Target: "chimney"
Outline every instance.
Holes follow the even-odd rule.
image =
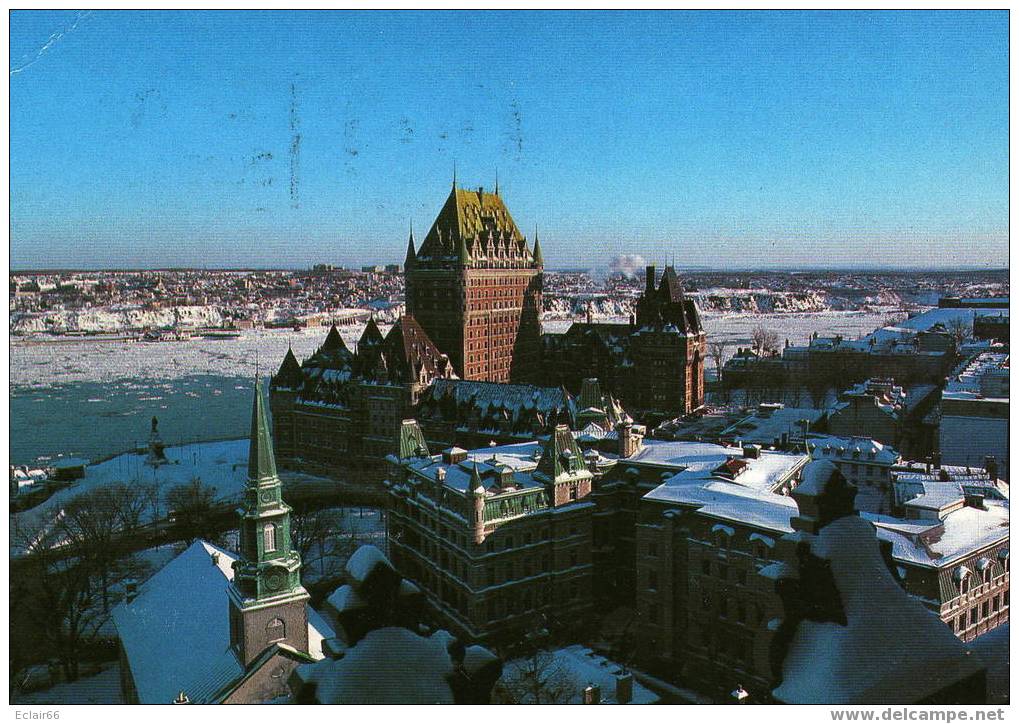
[[[441,467],[436,470],[436,481],[441,484],[445,482],[446,476],[446,469]]]
[[[600,686],[590,683],[583,691],[583,704],[601,704],[601,693]]]
[[[995,457],[991,455],[985,457],[985,469],[991,481],[993,482],[997,480],[999,471],[997,462]]]
[[[125,581],[126,602],[129,603],[133,602],[137,596],[137,582],[133,579],[129,579]]]
[[[986,510],[984,503],[984,496],[980,494],[967,494],[964,499],[965,501],[965,506],[980,510]]]
[[[627,458],[637,453],[642,448],[642,441],[645,431],[644,426],[636,426],[629,422],[622,422],[616,427],[619,445],[618,450],[621,458]]]
[[[652,265],[648,265],[646,268],[646,291],[650,292],[654,292],[655,271],[655,267]]]
[[[218,567],[220,555],[217,551],[213,551],[210,556],[213,565]]]
[[[616,702],[619,704],[627,704],[632,701],[633,689],[633,677],[631,673],[626,670],[616,675]]]

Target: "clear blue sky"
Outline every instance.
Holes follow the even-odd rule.
[[[19,12],[11,14],[11,262],[13,266],[302,266],[318,261],[350,264],[402,260],[410,221],[421,239],[448,193],[454,159],[462,186],[499,185],[517,222],[530,237],[538,224],[548,266],[597,266],[622,253],[711,267],[1006,266],[1008,249],[1008,12],[630,13],[361,12]]]

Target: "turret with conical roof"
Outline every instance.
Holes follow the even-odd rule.
[[[535,238],[533,255],[534,265],[538,268],[543,268],[544,266],[543,256],[537,229],[535,231]]]
[[[468,492],[470,498],[469,513],[469,521],[472,531],[474,545],[482,545],[485,539],[485,522],[484,518],[485,502],[485,488],[481,478],[477,462],[475,461],[472,469]]]
[[[404,266],[405,270],[413,267],[416,260],[416,255],[414,238],[413,233],[413,227],[411,226],[408,242],[408,247],[405,259]]]
[[[326,338],[319,351],[326,352],[347,351],[346,346],[334,323],[330,328]]]
[[[242,505],[238,512],[240,517],[240,557],[233,563],[234,577],[230,587],[231,644],[235,647],[242,662],[246,665],[274,642],[286,643],[303,652],[308,653],[307,615],[305,606],[308,596],[300,581],[301,562],[299,553],[292,548],[290,533],[290,507],[283,501],[281,480],[278,476],[260,379],[256,380],[252,410],[246,485]]]
[[[303,373],[301,367],[294,354],[292,349],[288,344],[288,351],[277,373],[271,380],[271,386],[275,389],[281,389],[298,390],[302,387],[304,379]]]

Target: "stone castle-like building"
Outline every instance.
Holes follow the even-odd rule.
[[[409,239],[405,267],[407,315],[414,317],[436,346],[448,355],[457,375],[462,379],[498,382],[536,382],[540,357],[543,258],[536,233],[533,250],[515,223],[496,188],[495,194],[456,188],[456,182],[420,248],[415,251],[413,233]]]
[[[395,450],[403,418],[419,418],[429,443],[440,447],[522,442],[549,436],[559,423],[578,430],[584,384],[597,379],[598,410],[624,408],[639,419],[653,422],[687,413],[703,405],[705,336],[694,301],[686,296],[673,267],[666,267],[659,284],[654,267],[647,267],[647,285],[629,324],[574,324],[566,334],[542,334],[540,323],[544,261],[537,233],[531,246],[511,216],[500,194],[457,188],[456,182],[419,248],[410,234],[405,261],[406,312],[384,337],[372,320],[352,353],[334,327],[318,351],[301,364],[289,350],[271,385],[272,418],[278,454],[284,464],[377,468],[377,459]]]

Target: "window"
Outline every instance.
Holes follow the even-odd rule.
[[[652,570],[648,574],[648,588],[651,590],[657,590],[658,586],[658,579],[657,572]]]
[[[973,607],[970,611],[970,624],[971,626],[976,624],[978,620],[978,611],[977,607]]]
[[[272,642],[284,640],[286,636],[286,629],[284,621],[277,617],[270,621],[266,626],[267,642]]]
[[[658,555],[657,549],[657,545],[655,541],[649,541],[647,549],[649,557],[657,557]]]
[[[272,523],[266,523],[263,529],[263,544],[264,552],[268,553],[276,551],[276,524]]]
[[[702,574],[710,576],[711,574],[711,564],[709,560],[703,559],[701,566],[702,570]]]

